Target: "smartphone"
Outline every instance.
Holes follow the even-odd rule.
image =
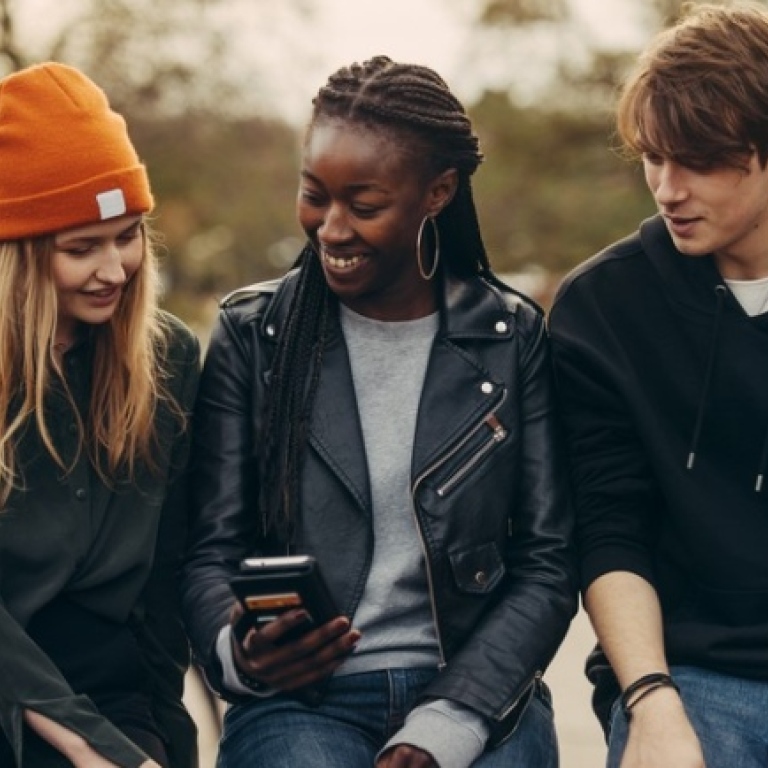
[[[279,644],[294,640],[340,614],[325,583],[315,558],[307,555],[281,557],[247,558],[241,562],[239,574],[230,579],[230,587],[244,610],[244,614],[232,629],[241,644],[251,628],[259,629],[289,610],[303,608],[308,617],[307,621],[291,630],[280,638]]]

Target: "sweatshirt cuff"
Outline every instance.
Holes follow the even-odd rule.
[[[219,632],[216,643],[216,652],[222,668],[222,684],[230,692],[235,694],[260,698],[264,698],[274,695],[277,691],[271,688],[265,687],[263,691],[257,691],[253,688],[245,685],[241,682],[236,667],[232,648],[231,625],[227,624]]]
[[[429,753],[440,768],[469,768],[483,752],[489,736],[489,728],[482,716],[467,708],[447,699],[438,699],[416,707],[408,716],[402,728],[391,738],[378,755],[399,744],[408,744]]]

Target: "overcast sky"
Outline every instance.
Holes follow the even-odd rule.
[[[234,18],[230,65],[234,71],[257,72],[261,98],[268,99],[282,116],[301,122],[309,112],[311,98],[332,71],[343,65],[381,53],[400,60],[426,64],[436,69],[463,100],[472,100],[485,88],[506,88],[511,82],[518,98],[533,97],[540,82],[547,81],[547,65],[556,50],[566,50],[578,57],[578,48],[596,44],[605,47],[642,46],[650,33],[641,14],[647,0],[570,0],[577,22],[561,36],[526,34],[506,37],[491,55],[472,33],[469,21],[478,0],[306,0],[317,9],[313,25],[298,25],[290,3],[283,0],[226,0],[227,15]],[[62,14],[75,12],[79,4],[71,0],[21,0],[18,6],[27,35],[44,36],[48,28],[55,28]]]
[[[469,18],[472,14],[473,0],[315,0],[319,12],[309,40],[297,38],[296,45],[310,51],[314,59],[311,71],[294,72],[281,84],[278,98],[287,113],[294,115],[308,113],[310,99],[329,74],[340,66],[381,53],[400,60],[426,64],[437,69],[462,99],[472,99],[484,88],[505,87],[511,79],[519,83],[519,96],[534,91],[538,82],[546,78],[546,63],[553,58],[547,52],[566,45],[570,51],[581,43],[609,47],[641,46],[649,35],[641,13],[646,0],[571,0],[577,20],[567,39],[541,38],[527,34],[507,42],[499,55],[486,56],[477,47],[477,37],[470,34]],[[260,54],[282,72],[293,47],[275,42],[272,50],[268,41],[262,41]],[[254,18],[250,21],[258,27],[259,21]]]

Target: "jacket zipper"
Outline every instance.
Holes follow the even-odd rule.
[[[431,564],[421,525],[416,509],[415,497],[419,485],[427,476],[453,456],[480,429],[486,424],[493,429],[495,434],[496,425],[506,434],[506,430],[494,415],[506,399],[506,390],[504,390],[502,397],[494,407],[475,428],[474,428],[450,451],[423,471],[416,479],[413,485],[411,494],[412,510],[421,547],[424,556],[426,577],[433,621],[438,645],[439,662],[438,669],[442,671],[447,665],[440,627],[435,596],[434,583]],[[493,440],[488,446],[484,446],[480,453],[474,457],[470,463],[473,467],[479,458],[487,452],[498,440]]]
[[[534,686],[542,680],[544,674],[538,669],[529,682],[524,686],[523,691],[514,701],[505,708],[499,716],[495,718],[496,722],[502,722],[512,711],[516,707],[532,686]],[[504,738],[495,745],[495,748],[507,742],[517,729],[516,725]],[[531,695],[536,695],[534,690]]]
[[[470,437],[474,434],[484,425],[488,426],[491,430],[491,435],[489,440],[470,458],[468,462],[461,467],[436,490],[438,496],[443,497],[471,471],[483,458],[486,454],[507,437],[507,430],[500,422],[494,413],[490,413],[484,420],[481,425],[473,430],[468,437]]]
[[[533,686],[540,682],[543,676],[541,671],[537,670],[528,683],[524,686],[523,691],[514,701],[505,708],[497,719],[501,721],[506,718],[509,714],[518,704],[522,698],[529,690]]]

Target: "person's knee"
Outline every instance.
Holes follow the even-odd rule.
[[[274,768],[293,768],[306,765],[315,768],[371,768],[377,751],[375,745],[359,730],[319,713],[273,711],[256,716],[246,711],[234,717],[227,716],[223,737],[220,743],[218,768],[251,768],[256,765]]]

